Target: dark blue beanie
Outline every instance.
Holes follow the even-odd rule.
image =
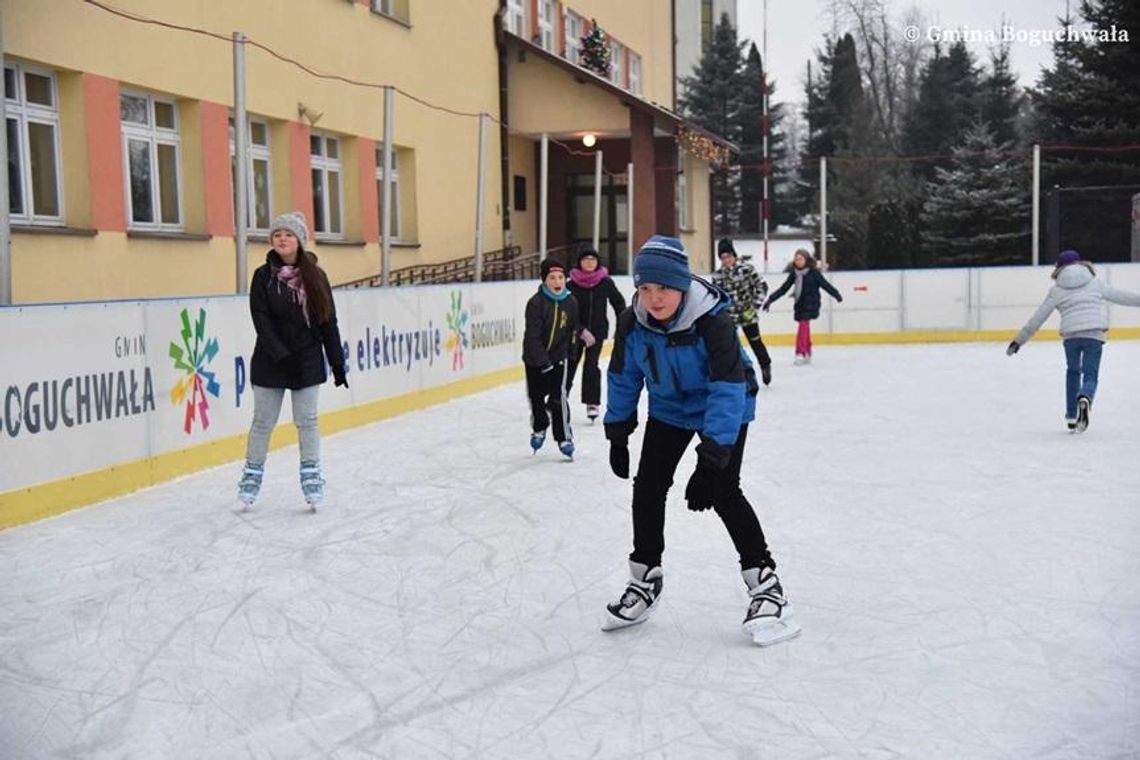
[[[651,283],[660,285],[684,292],[688,291],[691,280],[687,255],[681,242],[675,238],[655,234],[642,246],[634,260],[633,278],[635,286]]]
[[[1058,268],[1077,263],[1082,259],[1078,251],[1069,249],[1061,252],[1056,261],[1055,266]]]

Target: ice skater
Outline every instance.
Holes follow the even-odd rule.
[[[335,305],[327,276],[318,265],[316,255],[304,249],[309,229],[301,212],[290,212],[275,218],[270,229],[271,246],[264,263],[254,273],[250,287],[249,304],[257,339],[251,359],[250,377],[254,396],[254,412],[247,441],[246,460],[238,486],[239,500],[248,506],[256,500],[262,484],[270,436],[277,421],[286,390],[290,390],[294,423],[298,429],[300,458],[299,477],[304,498],[314,511],[323,501],[325,484],[320,465],[320,436],[318,428],[318,399],[320,386],[327,381],[326,356],[337,386],[348,388],[345,359],[338,327]]]
[[[648,416],[632,493],[633,551],[629,556],[630,580],[621,596],[606,607],[603,630],[612,630],[644,622],[657,605],[662,589],[666,498],[681,457],[696,434],[698,463],[684,490],[688,508],[697,512],[712,508],[724,524],[734,544],[750,599],[743,623],[744,630],[761,646],[791,638],[800,632],[775,571],[776,566],[756,514],[740,489],[740,473],[749,422],[753,420],[758,385],[728,309],[729,297],[708,283],[690,275],[687,254],[678,239],[653,235],[634,259],[634,283],[638,287],[631,306],[619,318],[607,378],[607,406],[604,419],[612,472],[621,479],[629,478],[629,437],[638,425],[637,408],[643,387],[649,392]]]
[[[523,350],[527,390],[531,413],[531,427],[530,446],[535,454],[543,446],[548,427],[553,427],[553,435],[561,453],[569,459],[573,457],[574,447],[567,396],[568,366],[576,350],[579,325],[577,302],[566,287],[565,266],[554,259],[545,259],[540,266],[542,284],[526,304]]]
[[[569,371],[571,386],[580,359],[582,367],[581,401],[586,407],[586,416],[592,421],[599,417],[601,398],[601,373],[599,361],[604,342],[608,336],[609,326],[607,304],[614,310],[615,318],[626,308],[626,303],[605,266],[600,266],[597,252],[592,248],[586,248],[578,255],[578,267],[570,270],[568,288],[577,301],[581,325],[580,333],[581,343],[580,351],[576,352]]]
[[[1055,283],[1048,292],[1044,300],[1006,349],[1007,355],[1013,356],[1038,330],[1055,308],[1061,315],[1060,329],[1066,361],[1065,423],[1070,431],[1082,432],[1088,428],[1091,407],[1097,390],[1099,369],[1108,326],[1107,302],[1140,307],[1140,294],[1112,288],[1096,278],[1094,267],[1090,262],[1082,261],[1079,252],[1067,249],[1059,255],[1051,276]]]
[[[812,356],[811,322],[819,317],[821,305],[820,288],[824,289],[839,303],[844,299],[837,289],[827,281],[819,271],[817,261],[807,250],[800,249],[795,252],[788,276],[778,289],[770,295],[762,306],[763,311],[768,311],[770,306],[792,288],[794,301],[793,316],[797,323],[796,350],[795,365],[809,364]]]
[[[771,358],[761,337],[758,322],[758,314],[768,293],[768,285],[752,265],[739,259],[731,239],[725,238],[718,241],[718,256],[723,266],[712,275],[713,283],[732,296],[731,312],[736,325],[741,328],[756,358],[761,371],[762,381],[766,387],[771,381]]]

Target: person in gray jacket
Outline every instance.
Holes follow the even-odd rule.
[[[1007,348],[1006,354],[1012,356],[1031,338],[1056,308],[1061,314],[1060,332],[1066,357],[1066,423],[1070,431],[1083,432],[1089,424],[1089,413],[1097,388],[1099,367],[1108,326],[1107,302],[1140,307],[1140,294],[1112,288],[1097,279],[1092,264],[1082,260],[1076,250],[1065,250],[1058,256],[1052,278],[1056,281],[1041,304]]]

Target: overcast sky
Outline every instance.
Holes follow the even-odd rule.
[[[998,30],[1005,24],[1022,40],[1011,42],[1011,63],[1023,86],[1033,86],[1037,81],[1040,69],[1052,64],[1052,47],[1048,42],[1035,46],[1027,39],[1032,30],[1054,30],[1058,28],[1057,18],[1064,16],[1067,2],[1071,3],[1075,15],[1079,0],[903,0],[886,0],[891,18],[895,18],[901,42],[906,24],[901,20],[909,9],[917,9],[926,19],[919,26],[922,39],[927,39],[931,27],[957,29],[964,28],[980,33],[989,29]],[[807,60],[811,59],[815,68],[815,49],[822,48],[824,35],[832,31],[832,17],[829,11],[830,0],[768,0],[768,58],[766,62],[776,81],[775,101],[802,101]],[[762,47],[764,0],[738,0],[738,23],[740,36],[755,41],[758,48]],[[980,62],[988,62],[987,43],[980,42],[969,44]]]

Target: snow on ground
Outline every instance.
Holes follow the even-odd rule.
[[[1137,756],[1140,740],[1140,342],[1109,343],[1090,431],[1077,437],[1063,430],[1063,356],[1058,344],[1041,340],[1008,359],[998,344],[818,348],[813,366],[792,367],[790,349],[776,349],[775,383],[763,392],[745,460],[744,488],[758,510],[805,633],[769,649],[755,648],[739,630],[747,599],[730,542],[713,514],[687,512],[680,495],[694,459],[686,455],[669,508],[664,594],[656,616],[646,625],[608,634],[599,631],[602,609],[625,585],[630,485],[609,475],[602,427],[576,424],[577,461],[564,464],[551,445],[532,457],[521,383],[324,439],[330,499],[321,513],[307,514],[296,483],[296,449],[271,453],[263,497],[249,514],[236,509],[237,464],[210,470],[96,506],[0,533],[0,758],[346,758],[743,757],[1080,758]]]

